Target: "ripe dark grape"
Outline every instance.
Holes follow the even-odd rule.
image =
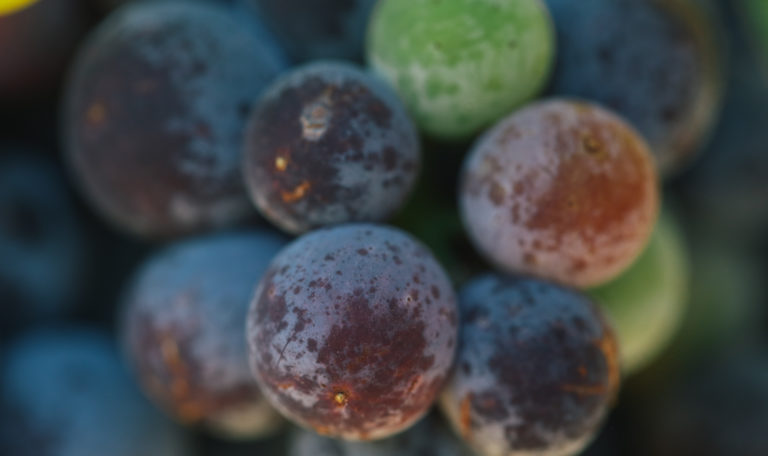
[[[0,2],[0,100],[34,98],[39,98],[43,95],[48,95],[62,73],[68,58],[84,30],[85,20],[83,8],[78,0],[12,0]]]
[[[404,202],[415,182],[420,162],[419,140],[415,129],[395,94],[378,80],[354,66],[341,63],[324,62],[307,65],[281,77],[264,95],[256,107],[248,127],[245,156],[245,175],[252,200],[266,217],[286,231],[300,233],[316,227],[352,221],[383,221],[392,215]]]
[[[273,433],[283,421],[263,398],[248,368],[245,334],[245,320],[253,289],[274,256],[286,243],[281,236],[264,231],[224,234],[191,240],[174,245],[159,253],[143,266],[128,293],[123,323],[123,332],[129,355],[140,381],[149,395],[182,422],[200,424],[226,437],[250,437]]]
[[[395,436],[375,442],[353,442],[338,440],[320,436],[313,432],[304,430],[298,430],[292,434],[288,456],[472,456],[471,451],[448,429],[436,417],[428,416],[406,431]]]
[[[4,338],[13,330],[30,321],[48,319],[70,313],[75,306],[76,297],[81,288],[86,259],[82,227],[77,218],[64,178],[52,162],[23,149],[0,157],[0,253],[0,300],[2,304],[2,316],[0,320],[0,338]]]
[[[139,3],[122,8],[102,23],[81,51],[66,93],[64,125],[67,152],[76,176],[86,195],[105,216],[121,228],[144,236],[172,236],[233,223],[251,213],[240,175],[242,133],[252,103],[266,85],[283,67],[276,50],[259,40],[249,27],[218,6],[195,2]]]
[[[336,58],[350,60],[360,60],[362,56],[365,32],[369,16],[377,0],[242,0],[251,7],[255,12],[269,27],[292,58],[296,61],[302,61],[327,58]]]
[[[40,330],[26,334],[11,346],[5,360],[3,374],[0,382],[0,454],[12,456],[137,456],[185,456],[190,454],[186,439],[177,427],[165,418],[146,401],[131,381],[109,336],[91,328],[64,328],[55,330]]]
[[[557,62],[552,85],[553,93],[560,95],[581,97],[603,104],[628,119],[648,140],[662,175],[669,175],[688,163],[698,151],[713,124],[718,110],[722,83],[720,50],[715,34],[716,26],[697,0],[652,1],[644,0],[595,0],[584,2],[568,0],[546,0],[554,19],[558,37]]]
[[[387,437],[410,426],[428,410],[443,384],[453,360],[457,333],[455,296],[447,276],[428,250],[411,237],[397,229],[369,224],[354,224],[314,231],[293,242],[276,257],[258,287],[249,313],[247,334],[252,368],[265,394],[279,411],[297,423],[321,434],[353,440],[367,440]]]
[[[519,455],[576,455],[595,434],[619,387],[619,361],[616,341],[598,308],[586,297],[574,291],[539,280],[486,275],[473,280],[460,293],[461,341],[454,371],[441,398],[441,404],[456,431],[483,456]]]
[[[659,194],[655,169],[647,146],[634,130],[613,114],[594,105],[575,101],[549,100],[532,105],[505,118],[478,141],[464,163],[460,193],[460,206],[465,226],[478,249],[489,259],[507,271],[528,273],[575,286],[595,286],[614,278],[634,261],[646,245],[657,217]]]

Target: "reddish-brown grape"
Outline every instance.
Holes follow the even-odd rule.
[[[443,384],[453,360],[457,334],[457,311],[454,293],[447,276],[428,250],[410,236],[394,228],[367,224],[355,224],[314,231],[298,239],[277,255],[257,289],[248,319],[248,336],[251,365],[265,395],[279,411],[297,423],[322,434],[354,440],[367,440],[387,437],[410,426],[428,410]]]
[[[632,263],[646,245],[656,220],[659,202],[656,171],[648,147],[635,131],[615,115],[594,105],[575,101],[549,100],[529,106],[502,121],[481,138],[465,161],[460,192],[460,204],[464,222],[474,243],[486,257],[507,271],[528,273],[576,286],[595,286],[614,278]]]

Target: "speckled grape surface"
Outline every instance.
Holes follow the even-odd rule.
[[[445,1],[423,0],[389,0],[378,3],[368,28],[367,57],[370,65],[396,88],[420,127],[428,134],[445,139],[463,139],[471,136],[534,96],[547,82],[554,54],[554,31],[546,8],[541,0],[455,0]]]
[[[269,27],[292,58],[299,62],[316,59],[333,58],[349,60],[358,60],[362,59],[366,27],[376,0],[242,0],[254,8],[257,14]]]
[[[354,440],[367,440],[387,437],[410,426],[428,410],[443,384],[453,360],[457,334],[457,311],[454,293],[446,275],[427,249],[410,236],[397,229],[369,224],[354,224],[314,231],[293,242],[276,257],[256,291],[248,319],[248,336],[251,365],[264,393],[283,414],[299,424],[322,434]]]
[[[245,320],[253,290],[274,256],[287,242],[283,237],[268,231],[254,231],[223,234],[184,241],[159,252],[143,266],[128,290],[122,322],[122,330],[128,354],[142,385],[150,396],[182,422],[200,424],[221,435],[234,438],[258,436],[273,433],[283,421],[262,396],[248,368],[245,334]]]
[[[130,379],[109,336],[94,329],[68,327],[34,331],[26,334],[11,345],[4,360],[0,389],[0,451],[2,455],[24,456],[137,456],[187,456],[189,449],[182,432],[146,401]]]
[[[531,105],[502,120],[476,143],[464,163],[459,201],[464,224],[477,248],[489,259],[504,270],[532,274],[575,286],[596,286],[617,276],[635,260],[647,243],[656,220],[659,196],[655,168],[647,145],[635,131],[614,114],[588,103],[554,99]]]
[[[374,442],[352,442],[333,439],[321,436],[311,431],[299,430],[292,434],[289,448],[288,456],[473,456],[472,452],[436,417],[429,415],[406,431],[395,436]]]
[[[167,237],[230,224],[248,215],[251,211],[240,175],[243,130],[253,102],[262,90],[284,66],[273,48],[259,40],[246,24],[237,20],[221,7],[201,2],[174,2],[133,3],[117,11],[98,27],[81,51],[66,91],[63,124],[65,144],[77,181],[98,210],[119,227],[140,235]]]
[[[721,58],[716,25],[700,2],[693,0],[597,0],[578,2],[570,0],[545,0],[553,16],[558,36],[557,66],[553,76],[552,90],[555,94],[582,97],[603,104],[628,119],[648,140],[662,174],[668,175],[680,170],[698,152],[715,120],[718,111],[722,85]]]
[[[404,202],[415,182],[421,159],[416,130],[396,94],[382,82],[353,65],[335,62],[322,62],[303,66],[279,78],[262,96],[248,124],[244,161],[244,173],[251,198],[262,213],[280,228],[292,233],[301,233],[313,228],[353,221],[383,221],[390,217]]]
[[[619,341],[622,370],[627,375],[639,371],[650,363],[668,346],[680,325],[685,312],[689,279],[689,257],[679,227],[671,214],[665,214],[659,221],[646,249],[630,268],[616,279],[600,287],[590,290],[589,293],[610,318]]]
[[[616,340],[598,308],[586,297],[574,291],[534,279],[484,275],[473,280],[462,289],[460,296],[460,345],[453,373],[441,397],[441,406],[456,431],[480,454],[486,456],[562,456],[577,454],[594,435],[618,389],[619,381],[619,364]]]

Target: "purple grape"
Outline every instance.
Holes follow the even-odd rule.
[[[394,228],[367,224],[354,224],[315,231],[298,239],[277,255],[258,287],[250,310],[247,333],[252,369],[265,395],[281,413],[297,423],[321,434],[353,440],[369,440],[387,437],[408,427],[426,412],[442,387],[453,360],[457,333],[455,296],[447,276],[428,250],[410,236]]]
[[[160,252],[143,267],[129,290],[123,322],[123,331],[129,356],[142,384],[149,395],[182,422],[200,424],[225,437],[250,437],[268,434],[278,429],[282,420],[263,398],[248,368],[245,334],[245,319],[253,289],[274,256],[286,243],[281,236],[263,231],[226,234],[186,241]]]
[[[415,182],[420,162],[419,142],[415,128],[394,93],[375,78],[354,66],[342,63],[324,62],[304,66],[284,76],[268,89],[255,109],[249,123],[245,156],[245,176],[252,199],[264,215],[279,227],[291,233],[300,233],[317,227],[353,221],[384,221],[402,206]]]
[[[139,235],[168,237],[231,224],[252,214],[240,176],[242,134],[252,103],[266,85],[283,68],[280,59],[273,48],[259,40],[249,27],[220,6],[195,2],[139,2],[120,9],[101,24],[81,51],[66,91],[64,117],[65,144],[77,181],[98,210],[119,227]]]
[[[460,295],[461,326],[460,333],[461,342],[454,371],[441,398],[441,404],[456,431],[480,454],[485,456],[516,455],[572,455],[578,453],[596,433],[617,391],[619,384],[619,364],[616,340],[597,307],[586,297],[574,291],[536,279],[510,278],[485,274],[464,287]]]

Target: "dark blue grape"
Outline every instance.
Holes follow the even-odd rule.
[[[415,182],[420,162],[419,142],[415,129],[395,94],[372,76],[354,66],[340,63],[324,62],[305,66],[280,78],[264,95],[256,107],[248,127],[245,156],[245,176],[252,199],[264,215],[282,229],[294,233],[300,233],[316,227],[352,221],[383,221],[390,217],[404,202]]]
[[[107,335],[95,330],[82,328],[68,328],[55,330],[39,330],[25,335],[11,346],[8,352],[0,385],[0,455],[13,456],[187,456],[189,449],[185,438],[179,429],[167,420],[144,399],[131,381],[120,360],[117,351]]]
[[[249,313],[247,334],[252,368],[266,396],[278,410],[294,421],[321,434],[355,440],[367,440],[387,437],[408,427],[427,411],[443,384],[452,362],[455,349],[457,324],[455,296],[447,276],[428,250],[410,236],[394,228],[367,224],[354,224],[311,232],[293,242],[276,257],[258,287]]]
[[[73,310],[76,297],[81,288],[85,262],[83,234],[63,177],[52,163],[41,157],[33,156],[25,152],[0,157],[0,298],[3,314],[0,320],[0,338],[25,322],[61,316]]]
[[[293,59],[299,62],[324,58],[336,58],[350,60],[361,60],[364,46],[366,28],[376,0],[242,0],[267,24]]]
[[[213,431],[227,437],[252,437],[272,433],[280,427],[282,420],[263,398],[248,368],[245,338],[245,320],[253,289],[274,256],[286,243],[281,236],[266,231],[225,234],[182,242],[160,252],[142,267],[128,293],[122,327],[128,353],[143,386],[150,396],[182,422],[201,424]]]
[[[619,361],[616,341],[598,308],[586,297],[574,291],[541,280],[487,275],[475,279],[464,287],[460,295],[461,326],[459,350],[454,371],[441,398],[441,405],[456,431],[483,456],[517,455],[573,455],[582,450],[597,431],[619,387]]]
[[[259,40],[248,26],[221,7],[197,2],[140,2],[123,7],[102,23],[81,51],[66,93],[64,128],[67,152],[78,182],[86,195],[102,213],[119,227],[140,235],[171,236],[231,224],[252,213],[240,177],[242,133],[253,102],[268,82],[282,70],[283,64],[275,49]]]

